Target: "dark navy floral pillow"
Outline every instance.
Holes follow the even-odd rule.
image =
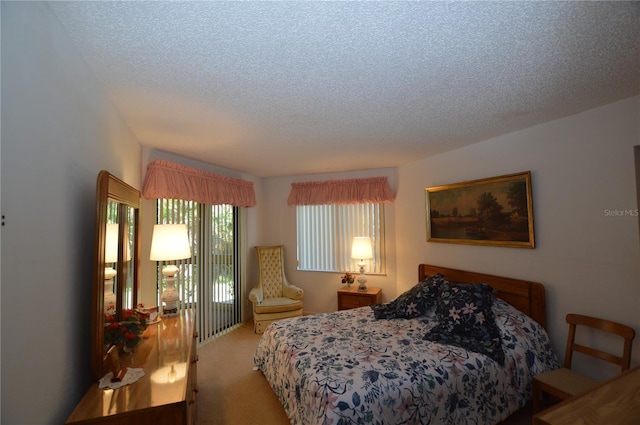
[[[438,295],[438,287],[446,281],[441,274],[436,274],[426,278],[422,281],[390,302],[385,304],[377,304],[371,305],[374,315],[376,319],[413,318],[424,315],[434,309],[437,303]]]
[[[505,356],[502,348],[500,332],[495,322],[495,316],[492,310],[493,298],[491,294],[494,290],[487,284],[463,284],[447,283],[439,286],[439,303],[436,309],[436,316],[439,322],[427,333],[423,339],[440,343],[452,345],[489,356],[501,365],[504,365]]]

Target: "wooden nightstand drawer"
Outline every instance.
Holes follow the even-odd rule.
[[[352,289],[344,289],[338,290],[338,310],[343,310],[367,306],[372,304],[381,303],[381,288],[370,288],[366,291],[358,291],[356,287]]]

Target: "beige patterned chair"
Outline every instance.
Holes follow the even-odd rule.
[[[291,317],[302,316],[302,304],[303,290],[289,283],[284,273],[284,246],[256,246],[259,273],[256,286],[249,292],[249,298],[253,305],[254,332],[259,334],[263,333],[267,326],[271,323],[278,320]]]

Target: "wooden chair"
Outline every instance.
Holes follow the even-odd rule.
[[[619,365],[621,373],[630,368],[632,343],[635,333],[634,329],[622,324],[603,319],[576,314],[568,314],[565,319],[569,325],[569,330],[563,368],[533,376],[533,408],[534,414],[541,410],[541,398],[546,393],[563,400],[588,390],[596,386],[599,382],[571,370],[572,359],[574,351]],[[597,329],[618,335],[624,339],[624,348],[621,356],[576,343],[575,338],[577,325]]]
[[[284,264],[284,246],[255,246],[258,262],[258,280],[256,286],[249,292],[249,298],[253,306],[254,332],[261,334],[270,323],[285,318],[302,316],[303,312],[302,300],[304,292],[301,288],[289,283],[285,275]]]

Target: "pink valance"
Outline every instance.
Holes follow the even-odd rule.
[[[335,180],[315,182],[291,183],[292,188],[288,200],[288,206],[304,205],[343,204],[378,203],[390,203],[394,201],[395,195],[389,185],[386,177],[374,177],[372,178],[341,180]]]
[[[146,174],[143,185],[142,194],[146,199],[158,198],[190,200],[212,205],[227,205],[247,207],[255,206],[256,202],[253,182],[223,176],[174,163],[164,160],[155,160],[148,164]]]

